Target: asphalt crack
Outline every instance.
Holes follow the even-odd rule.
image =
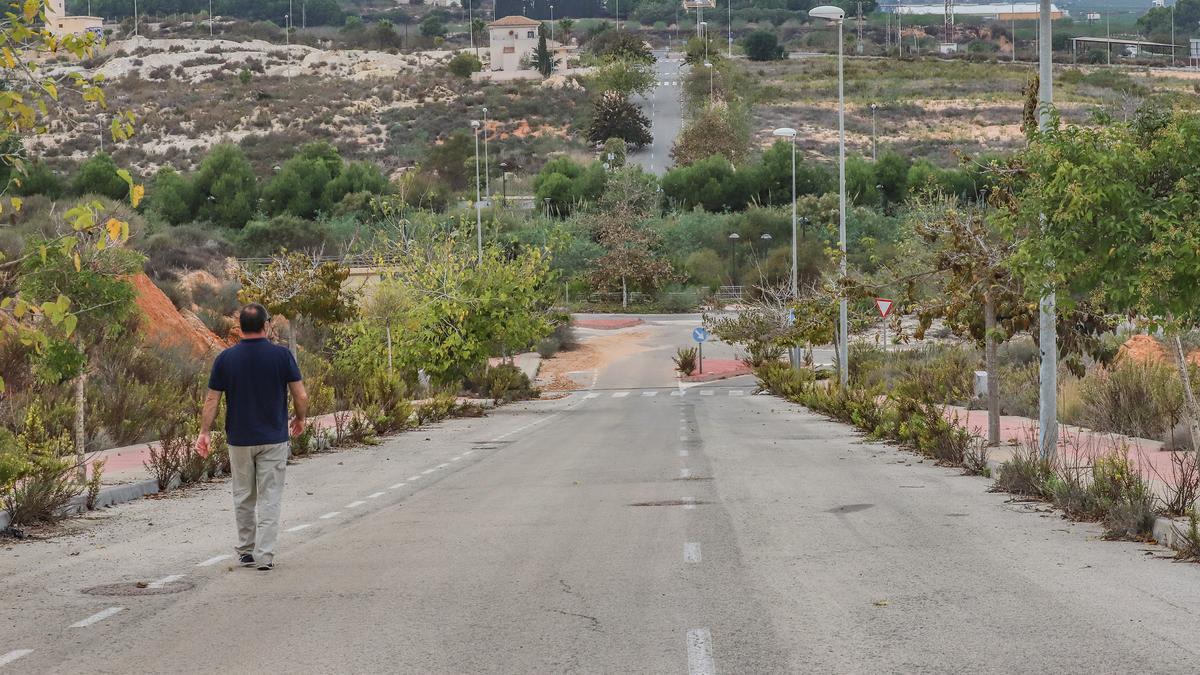
[[[561,615],[574,617],[584,619],[590,622],[588,628],[591,630],[599,632],[600,630],[600,621],[595,617],[566,611],[557,609],[546,609],[546,611],[562,614]]]

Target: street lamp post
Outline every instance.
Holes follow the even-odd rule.
[[[477,255],[479,263],[482,264],[482,247],[481,198],[480,167],[479,156],[479,130],[481,126],[479,120],[471,120],[471,126],[473,130],[475,153],[476,187],[476,193],[475,208],[477,216]]]
[[[728,42],[728,57],[732,59],[732,44],[733,42],[732,35],[731,12],[732,0],[727,0],[727,10],[728,16],[727,20]]]
[[[488,107],[482,107],[483,119],[483,126],[482,131],[484,147],[484,193],[491,196],[490,187],[490,169],[488,147],[487,117],[488,111]]]
[[[738,233],[734,232],[727,236],[731,243],[731,278],[730,276],[731,285],[737,286],[736,245],[741,236]]]
[[[284,16],[285,22],[285,42],[287,54],[287,76],[290,83],[292,76],[292,59],[290,49],[290,37],[291,13]]]
[[[792,193],[791,244],[790,293],[790,299],[794,302],[798,296],[797,235],[796,155],[796,130],[792,128],[779,128],[773,132],[775,136],[789,138],[791,143],[792,167]],[[800,366],[799,347],[793,347],[789,350],[792,367],[798,369]],[[769,234],[763,234],[764,238],[769,238]]]
[[[1058,432],[1057,421],[1057,315],[1055,294],[1051,291],[1043,294],[1039,307],[1039,349],[1040,353],[1039,376],[1039,449],[1043,458],[1053,458],[1057,445]],[[1039,11],[1039,130],[1045,130],[1050,126],[1053,95],[1052,28],[1051,0],[1041,0]],[[1040,220],[1044,227],[1045,221],[1044,214]]]
[[[710,74],[710,107],[713,101],[713,64],[707,61],[703,64],[708,70]]]
[[[836,24],[838,31],[838,78],[839,168],[839,220],[840,278],[843,283],[847,277],[846,243],[846,187],[845,164],[844,86],[843,30],[845,11],[839,7],[825,5],[809,10],[809,16],[828,20]],[[839,336],[838,353],[840,382],[843,387],[848,386],[848,304],[844,289],[840,291],[839,308]]]
[[[213,25],[212,0],[209,0],[209,11],[208,13],[210,33],[210,38],[214,36]],[[90,2],[89,4],[89,10],[90,8]]]
[[[550,3],[549,7],[550,21],[550,39],[553,40],[554,38],[554,20],[553,15],[554,5]]]
[[[877,160],[877,147],[876,124],[876,116],[877,104],[873,103],[869,106],[872,113],[872,157],[873,161]]]

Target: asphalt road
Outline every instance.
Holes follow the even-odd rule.
[[[1200,566],[1166,562],[1164,548],[1100,540],[1095,526],[1071,524],[1040,507],[988,493],[986,481],[938,468],[769,396],[753,395],[750,377],[681,388],[671,374],[670,355],[688,340],[693,318],[660,317],[631,330],[636,349],[598,372],[578,373],[583,389],[565,398],[506,407],[481,420],[459,420],[403,435],[376,447],[318,457],[289,468],[278,568],[269,573],[229,568],[227,559],[200,566],[226,551],[234,535],[225,484],[179,498],[127,504],[82,525],[80,534],[0,550],[0,663],[13,672],[385,673],[625,673],[1196,672]],[[80,588],[144,579],[164,581],[161,595],[93,596]],[[729,355],[728,347],[711,345],[712,356]]]
[[[671,165],[670,151],[682,127],[682,79],[688,67],[683,64],[681,54],[655,50],[656,61],[655,65],[656,85],[649,95],[639,99],[643,111],[651,120],[652,143],[638,151],[630,153],[629,159],[651,173],[663,175]]]

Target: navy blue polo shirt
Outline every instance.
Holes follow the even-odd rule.
[[[296,360],[287,348],[272,343],[264,337],[244,340],[220,353],[213,364],[208,386],[211,390],[223,392],[226,398],[226,432],[229,445],[248,446],[283,443],[289,440],[288,417],[288,384],[302,380]]]

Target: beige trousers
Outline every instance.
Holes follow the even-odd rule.
[[[253,553],[256,562],[272,562],[279,526],[279,519],[286,463],[290,443],[285,443],[251,446],[229,446],[232,478],[232,491],[235,504],[235,515],[238,533],[237,554]]]

